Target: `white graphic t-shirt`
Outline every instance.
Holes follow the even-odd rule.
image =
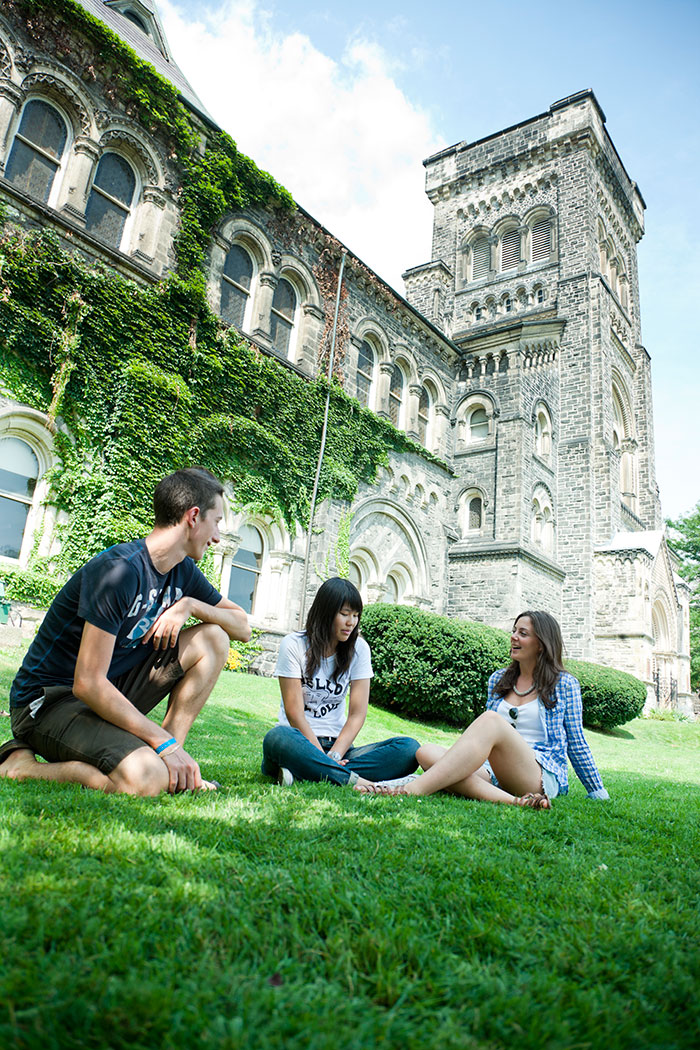
[[[362,637],[358,637],[350,667],[337,681],[333,677],[337,657],[324,658],[312,679],[306,677],[306,655],[308,647],[305,632],[295,632],[285,637],[280,646],[275,675],[280,677],[301,679],[305,717],[316,736],[338,737],[346,720],[345,701],[348,693],[350,682],[359,679],[371,679],[373,675],[369,645]],[[289,725],[283,702],[280,708],[278,724]]]

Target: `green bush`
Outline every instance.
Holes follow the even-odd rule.
[[[4,582],[6,598],[11,601],[18,602],[43,609],[47,609],[66,580],[57,579],[40,572],[26,570],[19,568],[3,566],[0,569],[0,578]]]
[[[646,688],[642,682],[630,674],[596,664],[569,659],[566,663],[567,668],[579,681],[581,686],[583,707],[583,720],[585,725],[601,728],[612,728],[623,724],[640,715],[646,699]]]
[[[458,621],[404,606],[378,604],[365,608],[362,618],[362,632],[371,647],[375,675],[371,688],[371,702],[411,717],[443,722],[464,727],[485,709],[488,680],[493,671],[509,664],[509,636],[507,632],[470,621]],[[644,684],[629,674],[591,663],[571,660],[566,663],[567,668],[581,683],[584,725],[608,728],[623,724],[641,713],[646,695]]]
[[[375,674],[371,688],[372,703],[413,717],[465,726],[485,709],[488,677],[497,668],[508,663],[508,637],[505,632],[476,623],[458,621],[404,606],[378,604],[365,608],[362,618],[362,632],[372,650],[372,661]]]

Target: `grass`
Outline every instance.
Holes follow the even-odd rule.
[[[142,800],[93,793],[68,785],[0,782],[1,899],[0,1044],[3,1048],[157,1050],[192,1047],[204,1050],[365,1050],[378,1046],[403,1050],[505,1050],[514,1047],[538,1050],[671,1050],[696,1046],[700,1020],[697,992],[700,975],[699,919],[700,725],[639,720],[611,733],[587,733],[612,798],[608,804],[589,803],[578,781],[550,814],[477,804],[442,796],[425,799],[368,798],[324,784],[281,790],[259,776],[260,740],[277,715],[275,681],[225,673],[189,739],[205,773],[228,785],[222,794]],[[454,734],[372,709],[362,740],[405,732],[423,739],[450,741]],[[0,700],[4,701],[17,661],[17,652],[0,654]]]

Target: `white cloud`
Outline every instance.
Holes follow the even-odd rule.
[[[203,19],[193,22],[184,4],[165,0],[159,7],[173,55],[202,101],[243,152],[290,190],[296,200],[381,276],[402,292],[401,271],[430,259],[431,206],[424,195],[422,159],[442,146],[429,118],[402,93],[392,76],[393,60],[373,40],[349,39],[340,62],[322,53],[307,36],[297,32],[286,35],[276,32],[270,16],[256,0],[234,0],[210,6]]]

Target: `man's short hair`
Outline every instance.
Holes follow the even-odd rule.
[[[155,526],[166,527],[178,524],[189,509],[197,505],[203,514],[215,505],[217,496],[223,496],[224,490],[220,481],[205,468],[199,466],[179,470],[164,478],[155,489],[154,500]]]

